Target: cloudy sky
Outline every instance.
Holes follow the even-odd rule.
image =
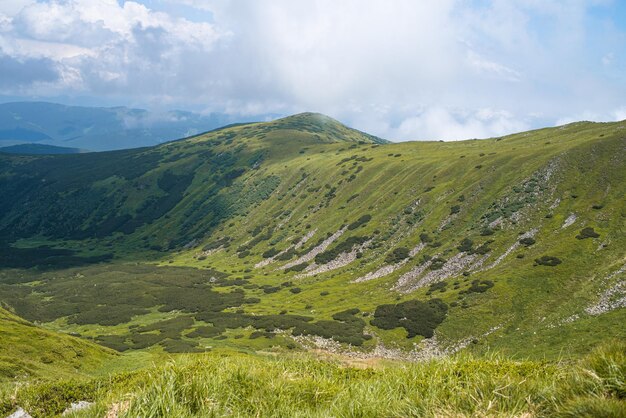
[[[626,1],[617,0],[122,0],[0,0],[0,99],[31,99],[107,105],[124,105],[156,109],[165,108],[237,114],[286,114],[318,110],[350,125],[393,140],[454,139],[495,136],[536,127],[556,125],[582,119],[604,121],[626,119]]]

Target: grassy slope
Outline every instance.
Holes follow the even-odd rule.
[[[42,291],[54,302],[63,298],[61,290],[78,274],[103,284],[117,282],[120,270],[133,269],[134,263],[150,261],[162,266],[161,274],[168,276],[166,266],[213,268],[262,287],[293,281],[301,293],[281,292],[267,294],[258,288],[244,288],[245,295],[261,300],[242,309],[249,314],[276,314],[282,311],[325,319],[344,309],[356,308],[371,314],[379,304],[438,297],[451,306],[446,319],[436,331],[440,345],[449,348],[475,340],[470,349],[481,353],[495,348],[513,355],[540,357],[584,353],[606,337],[625,338],[623,309],[592,317],[583,310],[597,302],[600,293],[624,279],[624,273],[611,275],[624,265],[626,244],[624,230],[625,206],[624,123],[605,124],[581,123],[486,140],[451,143],[411,143],[376,145],[376,140],[321,116],[306,114],[274,122],[233,127],[149,149],[83,156],[38,158],[30,157],[0,157],[4,172],[28,186],[4,192],[18,196],[16,205],[5,201],[0,222],[7,240],[19,239],[15,246],[28,247],[46,244],[79,250],[86,257],[114,251],[119,267],[84,266],[57,271],[41,283],[41,272],[5,270],[0,299],[11,297],[18,289],[36,304]],[[305,279],[279,269],[285,261],[254,268],[268,249],[284,250],[310,231],[316,231],[304,249],[367,214],[373,216],[367,225],[348,231],[329,248],[351,236],[369,236],[375,245],[362,251],[362,257],[343,267]],[[475,248],[491,239],[486,268],[519,240],[519,233],[537,229],[534,246],[519,246],[493,268],[462,275],[463,268],[446,279],[446,291],[427,294],[428,286],[406,293],[392,290],[400,276],[423,262],[424,255],[449,259],[459,254],[457,247],[464,238],[473,239]],[[63,315],[49,326],[90,336],[128,333],[131,327],[171,317],[154,308],[148,314],[135,316],[130,322],[112,326],[70,324]],[[351,281],[383,266],[386,255],[395,247],[416,247],[425,232],[440,246],[429,245],[391,275],[362,283]],[[250,329],[226,330],[227,340],[201,339],[201,346],[232,346],[258,350],[286,344],[286,340],[248,339]],[[94,234],[115,222],[101,222],[109,214],[148,219],[127,236],[110,227],[112,234],[90,238],[67,230],[96,226]],[[368,325],[367,331],[377,336],[364,347],[371,348],[378,342],[410,350],[422,337],[407,339],[404,329],[383,330]],[[191,180],[182,192],[162,184],[166,172]],[[484,293],[459,294],[475,279],[492,281],[494,286]],[[555,267],[534,266],[534,259],[545,255],[557,256],[563,263]],[[230,246],[203,255],[203,246],[229,236]],[[593,227],[600,237],[581,240],[575,238],[583,227]],[[251,242],[256,231],[269,237],[244,252],[235,250]],[[480,235],[488,223],[499,219],[500,224],[489,237]],[[52,199],[33,199],[32,191],[58,192]],[[168,206],[166,213],[152,219],[151,206]],[[563,228],[564,222],[572,214],[576,214],[575,224]],[[23,204],[30,204],[29,218],[23,217]],[[128,272],[130,278],[154,274]],[[177,197],[173,205],[160,198]],[[67,223],[67,229],[49,227]],[[87,302],[95,297],[85,292]]]
[[[87,376],[105,364],[117,357],[117,353],[113,351],[75,337],[50,331],[34,325],[18,317],[4,309],[0,308],[0,367],[0,384],[16,379],[23,380],[29,380],[33,378],[65,378],[83,376]]]
[[[23,406],[34,416],[52,416],[61,412],[72,402],[88,399],[94,401],[96,405],[72,416],[169,417],[216,416],[274,416],[278,417],[339,416],[507,416],[617,417],[626,414],[624,375],[626,368],[623,343],[600,349],[576,363],[549,364],[531,361],[513,361],[493,356],[481,359],[465,356],[416,364],[390,362],[370,364],[367,368],[357,368],[338,361],[322,361],[307,355],[275,357],[242,355],[237,353],[200,355],[180,358],[176,361],[138,372],[90,382],[35,386],[17,392],[14,402]]]

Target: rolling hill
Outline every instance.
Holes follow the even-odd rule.
[[[1,275],[0,299],[22,316],[58,330],[77,332],[121,351],[157,347],[171,352],[198,351],[222,345],[256,350],[274,347],[323,347],[335,351],[380,352],[395,357],[417,358],[424,353],[451,353],[464,348],[478,353],[495,349],[511,355],[540,357],[584,354],[605,338],[624,338],[625,216],[625,123],[580,123],[485,140],[393,144],[346,127],[323,115],[307,113],[270,122],[239,125],[150,148],[100,153],[48,156],[0,156],[0,211]]]

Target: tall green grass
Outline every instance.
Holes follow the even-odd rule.
[[[479,416],[520,416],[615,417],[626,416],[626,386],[624,379],[626,368],[626,344],[617,342],[598,349],[578,363],[554,363],[531,361],[514,361],[494,355],[483,359],[465,355],[419,363],[380,363],[370,368],[356,368],[337,361],[320,360],[310,356],[268,357],[238,354],[206,354],[181,357],[165,365],[110,380],[91,383],[92,395],[81,392],[80,396],[96,400],[95,406],[74,416],[105,416],[113,405],[123,405],[120,417],[215,417],[220,416],[331,417]],[[49,416],[60,411],[59,402],[49,395],[51,391],[49,385],[45,391],[33,386],[18,393],[17,401],[36,416]],[[69,392],[70,385],[66,384],[65,391]],[[65,398],[66,404],[74,399]]]

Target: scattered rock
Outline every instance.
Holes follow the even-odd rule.
[[[567,228],[568,227],[575,223],[575,222],[577,219],[577,215],[573,213],[566,218],[566,219],[561,227],[561,229]]]
[[[389,265],[386,265],[373,272],[369,272],[364,276],[358,278],[352,281],[352,283],[359,283],[368,281],[380,278],[388,275],[399,269],[409,261],[411,257],[413,257],[419,253],[426,245],[425,243],[420,243],[409,252],[409,257],[397,263]]]
[[[89,408],[95,404],[93,402],[83,401],[77,401],[79,402],[71,403],[70,407],[69,407],[63,411],[62,415],[64,416],[72,413],[75,412]]]
[[[314,263],[307,267],[306,272],[296,276],[296,278],[307,277],[323,273],[346,266],[356,260],[359,252],[361,252],[368,247],[372,240],[370,240],[362,244],[363,245],[356,246],[351,251],[340,254],[333,260],[328,263],[321,265]]]
[[[401,288],[402,293],[409,293],[415,290],[433,283],[438,282],[459,274],[466,270],[477,269],[489,255],[485,255],[479,258],[477,254],[458,253],[447,261],[445,263],[441,269],[431,271],[422,277],[415,283],[407,283],[408,286]],[[396,286],[396,290],[403,277],[406,281],[406,277],[402,276]],[[420,277],[421,273],[413,278],[413,279]]]
[[[622,279],[604,291],[599,294],[599,299],[597,303],[586,308],[585,312],[590,315],[596,316],[616,309],[626,307],[626,279]],[[605,278],[604,282],[606,282],[621,274],[626,273],[626,264],[606,278]]]
[[[336,232],[306,254],[294,261],[290,262],[280,268],[283,270],[294,266],[300,264],[311,261],[316,255],[321,253],[324,251],[337,239],[347,230],[347,227],[343,227],[343,228]]]
[[[20,407],[18,407],[18,409],[13,413],[6,418],[32,418],[32,416],[30,414]]]
[[[535,228],[529,231],[518,237],[518,240],[512,245],[501,255],[492,263],[480,271],[485,271],[493,268],[500,264],[509,254],[517,249],[521,245],[520,240],[527,238],[533,238],[539,230]]]
[[[316,228],[308,233],[300,239],[298,243],[290,246],[284,250],[278,253],[272,257],[265,259],[255,264],[255,268],[260,268],[268,265],[272,263],[279,257],[287,252],[292,249],[298,249],[302,247],[308,240],[314,236],[318,229]]]

